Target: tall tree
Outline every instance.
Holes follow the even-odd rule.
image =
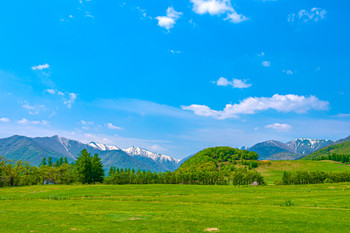
[[[92,183],[92,169],[91,154],[85,149],[83,149],[79,154],[76,161],[76,167],[79,177],[80,180],[83,184],[88,183]]]
[[[95,154],[91,159],[92,169],[91,174],[92,172],[92,181],[93,183],[98,182],[102,183],[101,182],[103,181],[104,173],[103,165],[100,158],[99,159],[98,154]]]
[[[51,167],[52,167],[53,164],[52,159],[50,156],[48,159],[48,166]]]

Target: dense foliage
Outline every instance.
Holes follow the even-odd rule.
[[[282,184],[286,185],[297,184],[311,184],[328,183],[350,182],[350,172],[310,172],[304,171],[290,172],[286,172],[286,170],[283,174],[282,179]]]
[[[349,154],[345,155],[347,154],[337,154],[333,153],[328,155],[315,158],[314,160],[330,160],[339,162],[343,163],[348,164],[350,163],[350,156]]]
[[[332,154],[345,154],[349,155],[350,153],[350,141],[347,141],[342,143],[329,146],[322,149],[313,153],[312,154],[305,157],[304,159],[309,160],[315,159]]]
[[[104,175],[103,166],[97,154],[92,156],[84,149],[79,155],[75,164],[68,164],[67,158],[61,158],[54,162],[53,162],[51,157],[43,159],[39,167],[32,166],[28,163],[20,160],[18,161],[8,160],[3,157],[0,157],[0,186],[20,186],[25,185],[48,184],[61,184],[84,183],[102,183]]]
[[[105,179],[105,183],[110,184],[189,184],[212,185],[227,185],[231,184],[236,185],[247,185],[256,182],[261,185],[266,184],[261,174],[253,170],[251,171],[245,168],[239,168],[237,169],[233,167],[228,168],[214,171],[207,171],[205,170],[188,172],[184,171],[169,172],[162,172],[138,171],[127,169],[118,169],[111,167],[108,175]]]
[[[181,165],[178,171],[192,172],[205,170],[206,171],[217,171],[219,168],[221,163],[225,163],[236,164],[238,160],[244,161],[245,160],[257,160],[260,156],[255,152],[228,147],[211,147],[213,148],[208,148],[201,151],[196,154],[189,159]]]

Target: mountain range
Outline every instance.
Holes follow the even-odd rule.
[[[137,147],[132,147],[124,150],[116,146],[110,146],[94,142],[88,144],[58,136],[46,137],[37,137],[33,138],[15,135],[11,137],[0,139],[0,156],[3,156],[8,159],[28,161],[33,165],[39,165],[44,157],[52,157],[54,162],[61,157],[67,157],[69,162],[74,162],[77,156],[82,149],[87,149],[92,155],[96,153],[98,154],[106,170],[113,166],[121,168],[130,168],[155,171],[160,172],[176,170],[180,165],[180,160],[164,155],[156,153]]]
[[[299,138],[286,143],[274,140],[265,141],[265,142],[258,143],[249,148],[245,147],[244,149],[255,152],[259,154],[259,158],[263,160],[294,160],[302,158],[314,152],[322,149],[331,145],[342,143],[350,140],[350,135],[349,137],[337,141],[321,139],[317,139]]]
[[[15,135],[11,137],[0,139],[0,155],[8,159],[28,161],[33,165],[38,166],[44,157],[52,157],[54,162],[61,157],[67,157],[69,162],[74,162],[81,150],[86,149],[92,154],[98,153],[106,171],[112,166],[120,168],[130,168],[160,172],[173,171],[177,169],[183,163],[193,155],[188,156],[181,160],[134,146],[126,149],[122,149],[117,146],[102,144],[95,142],[91,142],[87,144],[77,141],[58,136],[46,137],[28,137]],[[279,141],[273,140],[258,143],[249,148],[245,147],[241,148],[246,150],[253,151],[259,154],[259,160],[296,160],[307,156],[326,147],[350,141],[350,135],[349,137],[336,141],[322,139],[318,140],[313,139],[301,138],[285,143]]]

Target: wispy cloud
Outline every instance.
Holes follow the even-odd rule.
[[[111,123],[107,123],[107,127],[110,129],[115,130],[122,130],[122,128],[114,125]]]
[[[173,28],[176,22],[183,13],[175,11],[173,7],[168,7],[167,11],[166,12],[166,16],[159,16],[155,18],[158,20],[158,24],[159,26],[164,28],[169,31],[172,27]]]
[[[250,97],[245,99],[237,104],[227,104],[224,110],[220,111],[214,110],[205,105],[199,105],[195,104],[188,106],[181,106],[185,110],[189,110],[193,111],[197,115],[201,116],[212,117],[218,119],[236,118],[240,115],[245,114],[254,114],[260,111],[264,111],[272,109],[282,112],[288,112],[305,113],[311,110],[327,110],[329,105],[328,101],[321,101],[316,97],[311,95],[310,97],[294,95],[295,94],[283,95],[276,94],[271,97]]]
[[[47,69],[51,66],[50,65],[46,63],[47,64],[45,64],[34,66],[31,67],[32,70],[40,70]]]
[[[244,88],[249,88],[252,84],[247,83],[247,81],[245,80],[238,79],[234,79],[231,81],[230,81],[223,77],[220,77],[216,82],[217,86],[232,86],[232,87],[241,89]]]
[[[271,66],[271,62],[269,61],[263,61],[262,64],[264,67],[270,67]]]
[[[29,114],[33,115],[37,115],[39,114],[41,110],[45,110],[45,105],[29,105],[31,104],[27,101],[24,101],[23,105],[22,106],[23,108],[27,110]]]
[[[229,21],[233,23],[240,23],[249,19],[245,16],[236,12],[232,6],[230,1],[228,0],[190,0],[193,4],[193,11],[196,13],[201,15],[205,14],[216,15],[226,14],[226,16],[225,20]]]
[[[312,8],[312,9],[308,11],[306,10],[301,10],[297,13],[292,13],[288,15],[288,22],[292,23],[297,22],[305,23],[310,22],[317,22],[322,20],[325,19],[327,12],[325,9],[319,8]]]
[[[282,124],[280,123],[275,123],[267,125],[264,127],[268,129],[273,129],[279,131],[289,131],[292,127],[291,125],[283,123]]]
[[[68,98],[64,99],[64,104],[67,105],[68,108],[71,108],[75,101],[77,97],[77,94],[73,93],[68,93]]]
[[[75,93],[66,93],[66,94],[59,90],[55,89],[46,89],[45,92],[50,93],[48,94],[62,96],[63,102],[69,108],[71,108],[77,98],[77,94]]]
[[[48,121],[44,120],[35,120],[31,121],[25,118],[21,118],[23,119],[17,121],[18,124],[25,125],[29,124],[34,125],[39,125],[39,124],[47,126],[49,124]]]
[[[0,122],[6,122],[4,123],[10,122],[10,119],[5,117],[1,117],[3,118],[0,118]]]

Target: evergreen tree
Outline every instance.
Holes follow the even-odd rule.
[[[52,158],[50,156],[48,159],[48,166],[51,167],[52,167],[53,163],[52,162]]]
[[[46,161],[46,157],[44,157],[41,162],[39,166],[41,166],[39,167],[43,166],[47,165]]]
[[[98,156],[98,154],[96,154],[92,157],[91,161],[92,167],[92,172],[91,170],[92,176],[92,181],[93,183],[97,182],[101,183],[103,180],[104,174],[103,163],[102,165],[101,160]]]
[[[91,170],[92,172],[91,154],[85,149],[83,149],[79,154],[76,161],[76,167],[78,174],[80,182],[84,183],[83,184],[87,183],[91,183],[92,181]]]

